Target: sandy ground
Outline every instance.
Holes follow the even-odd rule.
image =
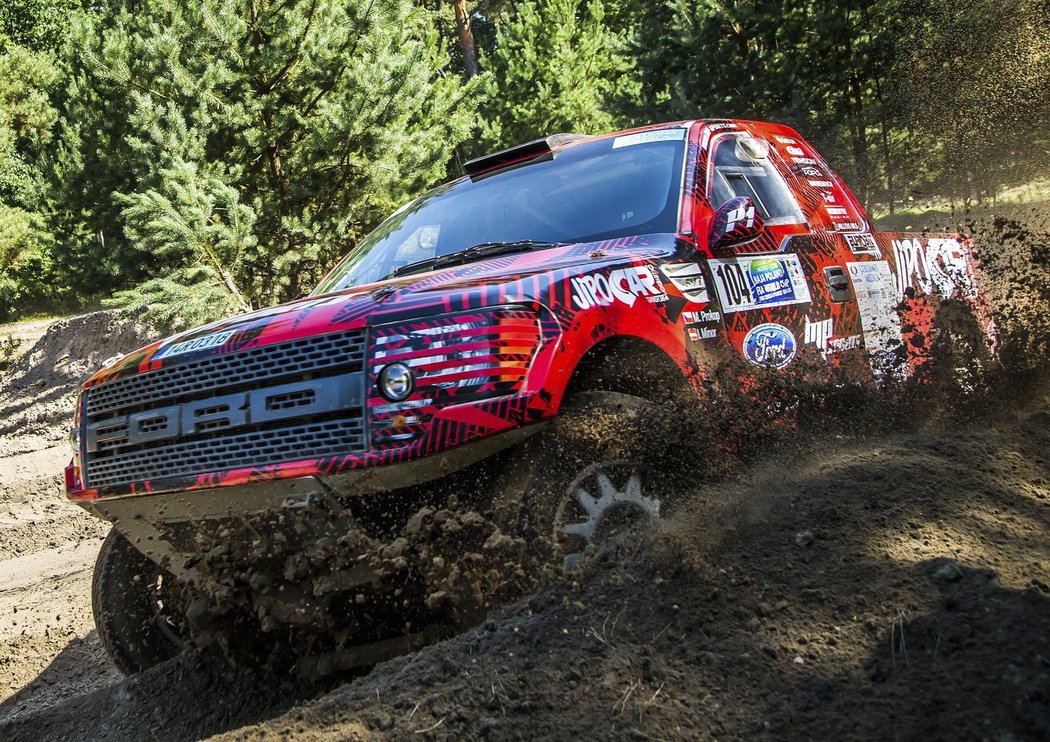
[[[674,515],[654,533],[496,613],[475,629],[355,676],[283,683],[231,669],[215,656],[186,656],[125,680],[106,662],[92,628],[89,593],[91,566],[105,527],[61,499],[59,475],[68,458],[65,431],[76,381],[117,349],[140,345],[147,334],[106,314],[59,322],[0,384],[0,739],[272,737],[363,739],[402,738],[864,738],[1024,740],[1050,738],[1050,386],[1044,366],[1050,335],[1048,274],[1025,266],[1050,264],[1046,215],[1023,211],[1007,221],[983,220],[972,226],[979,239],[997,247],[985,257],[994,295],[1010,307],[999,318],[1016,372],[989,391],[984,404],[938,405],[902,418],[899,406],[863,426],[801,431],[748,458],[723,480],[681,486]]]

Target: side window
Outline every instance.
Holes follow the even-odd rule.
[[[745,135],[727,135],[716,140],[712,158],[712,172],[709,179],[709,198],[712,205],[717,207],[734,197],[749,196],[767,225],[800,223],[804,221],[802,214],[787,185],[770,160],[770,146],[765,140]]]

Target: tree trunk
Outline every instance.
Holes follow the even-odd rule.
[[[471,28],[470,15],[466,0],[453,0],[459,41],[463,57],[465,76],[468,80],[478,73],[477,61],[474,40]]]

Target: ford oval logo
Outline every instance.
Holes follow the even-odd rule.
[[[768,323],[759,325],[751,329],[746,336],[743,343],[743,352],[747,359],[754,364],[767,367],[782,368],[790,364],[796,354],[797,346],[793,334],[786,328],[777,324]]]

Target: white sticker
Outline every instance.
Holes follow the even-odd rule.
[[[713,260],[709,262],[714,279],[716,290],[724,312],[731,313],[753,309],[811,302],[811,296],[797,255],[791,254],[740,257],[724,260]]]
[[[214,348],[226,342],[237,332],[231,329],[178,343],[163,349],[155,355],[154,359],[165,358],[190,352]]]
[[[684,263],[680,264],[664,264],[660,269],[664,275],[682,294],[689,301],[699,303],[707,303],[710,299],[705,280],[699,265],[695,263]]]
[[[854,254],[872,254],[881,257],[881,254],[874,236],[869,233],[841,234]]]
[[[957,291],[968,297],[976,296],[976,288],[969,266],[968,254],[961,242],[951,238],[935,238],[927,240],[924,244],[921,238],[910,238],[892,240],[897,271],[897,297],[900,301],[908,288],[914,287],[926,294],[935,293],[946,299],[952,297]]]
[[[612,147],[614,149],[640,144],[664,141],[679,141],[684,139],[686,131],[684,128],[675,128],[671,129],[662,129],[631,134],[615,138]]]
[[[896,311],[897,302],[894,278],[888,262],[884,261],[852,262],[846,264],[854,290],[860,314],[865,344],[869,355],[869,360],[878,382],[884,381],[891,375],[899,378],[903,370],[898,367],[898,351],[902,342],[899,318]]]

